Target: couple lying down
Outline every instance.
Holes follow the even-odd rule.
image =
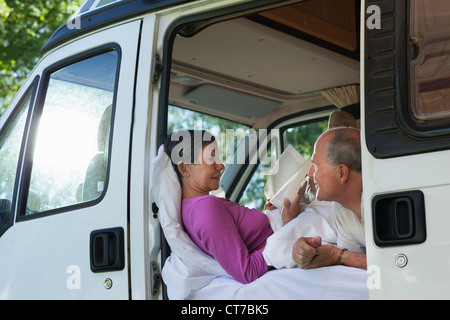
[[[160,211],[160,221],[167,240],[172,250],[172,254],[163,270],[163,278],[166,283],[170,283],[172,278],[181,278],[188,283],[176,297],[184,298],[191,291],[207,285],[214,276],[230,276],[236,281],[243,284],[253,282],[274,268],[296,267],[296,263],[292,259],[292,245],[298,237],[306,237],[321,236],[323,242],[335,244],[339,241],[333,221],[333,206],[328,202],[313,201],[309,204],[300,206],[301,193],[293,203],[287,203],[283,209],[267,210],[263,213],[255,209],[246,208],[228,200],[210,195],[210,192],[219,188],[219,179],[224,166],[218,159],[217,150],[214,137],[208,132],[183,131],[170,135],[153,163],[152,193]],[[272,209],[269,203],[265,208]]]

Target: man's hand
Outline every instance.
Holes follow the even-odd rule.
[[[284,225],[288,223],[295,218],[301,213],[302,209],[300,206],[300,201],[302,197],[302,195],[298,193],[296,197],[292,203],[286,198],[283,199],[283,207],[281,213],[283,224]]]
[[[310,269],[317,268],[334,265],[338,264],[341,249],[337,248],[332,245],[321,245],[321,237],[317,236],[318,237],[310,237],[312,238],[305,237],[299,238],[295,243],[293,247],[292,256],[293,260],[297,263],[300,268],[305,269]]]
[[[340,263],[347,266],[363,269],[367,269],[367,262],[365,254],[356,252],[344,251],[341,257],[341,249],[337,248],[332,245],[321,245],[321,239],[318,235],[317,237],[303,237],[298,239],[293,246],[292,257],[295,263],[302,269],[310,269],[336,265]]]
[[[301,237],[294,243],[292,253],[292,257],[295,263],[297,263],[300,268],[306,268],[311,262],[318,252],[316,248],[320,247],[322,241],[321,237],[317,236],[318,237]]]

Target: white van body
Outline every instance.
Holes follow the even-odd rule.
[[[328,117],[337,108],[321,95],[321,89],[359,84],[363,172],[363,201],[369,277],[374,281],[369,289],[370,297],[376,299],[450,298],[449,281],[446,272],[450,267],[446,226],[450,223],[446,210],[450,205],[450,172],[444,165],[450,162],[450,145],[448,135],[449,106],[444,104],[438,116],[424,116],[412,124],[408,117],[408,78],[400,73],[409,74],[399,58],[413,60],[406,51],[406,27],[401,25],[410,9],[406,1],[341,1],[353,11],[355,42],[331,43],[336,35],[328,23],[323,36],[302,31],[300,36],[289,34],[285,28],[268,23],[267,16],[257,14],[283,6],[296,5],[304,1],[232,0],[162,1],[87,1],[68,23],[60,28],[43,48],[40,60],[0,118],[0,154],[24,105],[23,133],[16,145],[17,166],[11,170],[13,182],[3,182],[0,198],[7,207],[0,230],[0,299],[166,299],[160,277],[161,268],[167,252],[151,194],[152,162],[167,133],[167,104],[174,105],[234,121],[254,129],[275,129]],[[57,89],[67,83],[89,85],[89,90],[82,90],[89,101],[91,93],[106,103],[96,115],[95,130],[108,104],[112,106],[112,118],[101,152],[107,177],[95,183],[98,193],[90,199],[78,194],[69,200],[57,199],[53,193],[56,183],[46,170],[53,170],[58,161],[32,158],[35,150],[61,148],[57,160],[70,150],[61,147],[54,132],[49,134],[53,145],[36,142],[39,120],[48,117],[54,98],[77,106],[77,100],[67,92],[59,98]],[[238,108],[231,111],[202,104],[203,99],[218,98],[235,90],[269,101],[267,110]],[[224,173],[222,184],[228,198],[237,202],[255,170],[252,165],[242,167],[230,166]],[[300,26],[324,22],[304,14]],[[443,1],[430,0],[434,4],[428,17],[436,15]],[[207,96],[191,88],[200,88],[198,78],[208,91]],[[86,180],[70,187],[79,190],[86,190]],[[433,28],[449,28],[443,19]],[[327,1],[311,0],[312,5],[323,6]],[[70,119],[65,119],[61,130],[69,129]],[[69,141],[74,145],[85,136],[77,130],[79,139]],[[446,37],[435,36],[436,43],[445,43]],[[76,120],[78,129],[90,119]],[[254,65],[253,74],[248,74],[244,67]],[[96,65],[105,76],[95,76]],[[0,171],[8,170],[2,157]],[[85,77],[72,70],[80,70],[90,75]],[[44,194],[55,201],[42,199]]]

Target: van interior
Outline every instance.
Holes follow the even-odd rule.
[[[222,127],[246,130],[250,129],[283,128],[282,132],[296,134],[295,126],[325,120],[318,132],[308,141],[309,147],[304,157],[310,157],[315,139],[326,127],[331,113],[336,125],[359,125],[360,112],[359,107],[360,60],[359,45],[359,1],[351,0],[311,0],[240,16],[228,16],[207,21],[192,21],[181,25],[173,39],[172,58],[170,62],[170,74],[168,132],[178,129],[193,129],[197,121],[203,121],[200,125],[216,134],[213,128],[214,118],[230,121]],[[242,176],[254,175],[255,167],[243,173],[244,168],[229,165],[222,177],[222,187],[229,198],[236,201],[246,197],[246,191],[232,192],[240,189],[237,180],[248,189],[256,188],[254,184],[243,181]],[[247,199],[243,204],[252,204],[257,199]],[[202,120],[197,120],[197,115],[204,115]],[[264,203],[257,200],[259,207]],[[260,190],[264,186],[260,180]]]

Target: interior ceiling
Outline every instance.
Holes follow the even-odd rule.
[[[245,18],[239,18],[210,26],[191,38],[177,37],[174,44],[173,57],[173,65],[179,65],[251,86],[284,95],[295,95],[317,91],[322,89],[360,82],[359,62],[349,58],[304,41]]]

